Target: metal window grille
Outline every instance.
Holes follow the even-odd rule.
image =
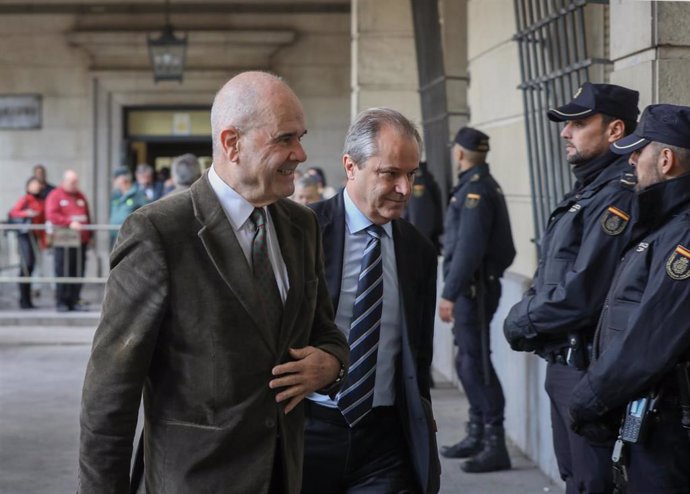
[[[541,237],[550,213],[568,190],[572,187],[573,178],[564,156],[563,143],[559,135],[561,127],[549,121],[546,115],[548,109],[564,104],[569,101],[582,83],[589,80],[589,70],[592,65],[611,62],[603,59],[590,58],[587,53],[585,11],[586,3],[609,3],[600,1],[572,0],[514,0],[517,32],[514,38],[518,43],[522,84],[518,87],[523,91],[526,132],[536,239]]]

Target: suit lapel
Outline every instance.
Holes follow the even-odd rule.
[[[409,244],[406,249],[406,241],[398,220],[392,221],[393,229],[393,235],[395,250],[397,274],[400,297],[400,302],[403,308],[402,312],[405,318],[401,326],[404,331],[408,333],[408,341],[412,340],[409,334],[409,321],[414,321],[414,295],[411,291],[412,285],[410,281],[414,279],[414,275],[413,271],[415,263]]]
[[[261,312],[251,270],[230,223],[225,214],[205,174],[202,178],[195,183],[191,189],[195,215],[203,225],[198,234],[212,262],[222,278],[254,322],[258,331],[271,349],[275,351],[277,346],[277,340],[276,335],[272,334],[260,316]]]
[[[328,202],[321,216],[322,239],[325,265],[325,274],[334,309],[337,312],[341,288],[344,250],[345,228],[346,230],[345,217],[345,209],[343,195],[342,191]]]
[[[295,224],[285,207],[279,201],[268,207],[270,212],[279,242],[281,252],[288,274],[289,288],[284,308],[278,347],[278,354],[282,355],[289,341],[289,337],[303,299],[304,287],[304,272],[303,233],[299,225]]]

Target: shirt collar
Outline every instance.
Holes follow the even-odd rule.
[[[347,189],[344,189],[343,193],[346,219],[346,225],[351,235],[352,234],[357,234],[374,223],[362,213],[349,196]],[[381,226],[388,237],[392,239],[392,225],[390,221]]]
[[[248,220],[255,207],[245,199],[231,187],[220,178],[215,170],[215,165],[212,165],[209,171],[208,176],[211,187],[218,198],[234,230],[236,231],[242,228]]]

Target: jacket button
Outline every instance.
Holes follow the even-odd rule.
[[[265,420],[265,426],[270,429],[274,428],[276,424],[274,419],[270,418],[269,418]]]

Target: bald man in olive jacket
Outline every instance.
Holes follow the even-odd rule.
[[[87,370],[82,399],[79,489],[82,493],[128,493],[133,439],[142,389],[144,397],[144,447],[146,491],[150,493],[208,493],[297,494],[301,487],[304,415],[302,400],[310,392],[327,389],[341,378],[347,365],[349,346],[333,321],[333,310],[324,277],[319,229],[313,212],[285,198],[292,193],[294,168],[307,157],[299,141],[306,131],[301,103],[286,84],[270,74],[249,71],[230,80],[217,95],[212,110],[214,166],[187,190],[135,211],[124,224],[112,257],[101,322],[97,329]],[[270,270],[270,276],[257,277],[258,266]],[[272,300],[267,292],[267,279],[276,293]],[[255,249],[260,232],[265,243]],[[254,215],[261,212],[264,220],[259,222]]]

